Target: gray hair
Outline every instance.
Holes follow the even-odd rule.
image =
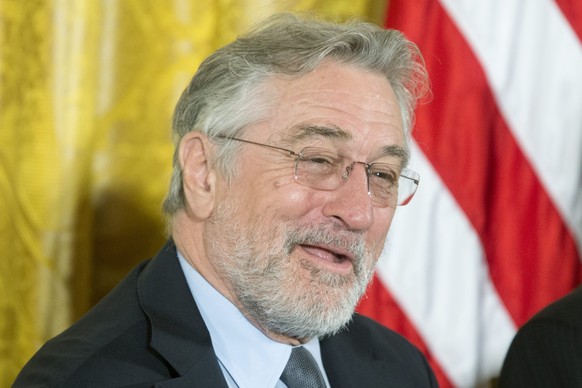
[[[218,135],[231,136],[240,136],[243,129],[264,117],[267,103],[261,100],[262,90],[267,80],[276,76],[299,77],[312,71],[326,59],[356,66],[385,76],[392,86],[400,107],[405,136],[409,139],[414,117],[414,109],[418,100],[428,91],[428,80],[422,58],[417,47],[396,30],[387,30],[373,24],[357,21],[340,24],[300,17],[289,14],[278,14],[267,19],[233,42],[215,52],[203,62],[178,101],[173,115],[173,136],[175,151],[170,189],[162,207],[170,217],[185,206],[182,182],[182,173],[178,157],[179,144],[183,136],[192,131],[198,131],[213,139]],[[217,149],[212,162],[215,167],[229,179],[234,174],[236,142],[223,142]]]

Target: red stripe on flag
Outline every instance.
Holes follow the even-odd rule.
[[[556,2],[572,28],[577,35],[579,40],[582,41],[582,2],[578,0],[556,0]]]
[[[391,0],[386,26],[401,30],[413,41],[418,44],[425,58],[431,79],[434,99],[430,104],[420,107],[417,112],[415,139],[473,225],[483,244],[493,282],[515,323],[521,325],[541,308],[565,294],[582,280],[582,268],[574,239],[517,143],[500,112],[487,83],[483,70],[459,31],[436,0]]]
[[[436,377],[441,388],[445,388],[453,386],[437,360],[432,354],[416,330],[400,307],[378,278],[375,275],[373,280],[369,286],[365,296],[360,302],[357,310],[362,314],[371,317],[386,326],[396,331],[405,337],[423,353],[427,359]]]

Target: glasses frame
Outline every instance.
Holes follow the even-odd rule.
[[[298,153],[288,149],[272,145],[257,142],[230,136],[222,135],[217,135],[214,137],[227,140],[232,140],[285,152],[294,158],[295,164],[294,174],[297,181],[297,175],[298,163],[303,157],[302,152],[310,147],[305,147]],[[409,203],[419,186],[420,178],[419,174],[413,170],[402,167],[399,176],[399,182],[398,186],[400,186],[400,180],[405,179],[409,181],[413,184],[413,188],[410,193],[401,201],[397,198],[396,206],[404,206]],[[351,161],[352,163],[346,166],[346,170],[342,174],[342,180],[345,181],[348,179],[355,164],[360,164],[363,166],[366,173],[368,195],[373,199],[370,189],[370,167],[376,163],[371,163],[356,161],[348,157],[335,153],[337,152],[330,151],[340,157]],[[312,187],[307,184],[305,186],[320,190],[327,191],[329,190]],[[387,207],[391,205],[387,204],[382,207]],[[390,164],[388,163],[379,163],[382,164]]]

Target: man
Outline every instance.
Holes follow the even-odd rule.
[[[176,148],[172,181],[164,207],[169,219],[171,239],[156,257],[135,269],[118,287],[75,325],[45,345],[22,371],[14,386],[29,386],[290,387],[309,374],[305,387],[423,387],[436,385],[432,372],[420,352],[395,333],[353,312],[371,278],[397,205],[408,203],[416,188],[419,176],[405,168],[409,154],[407,146],[416,99],[426,87],[425,73],[415,46],[398,33],[363,23],[340,25],[280,15],[270,18],[243,37],[213,54],[203,63],[177,104],[173,122]]]
[[[499,387],[582,387],[582,287],[579,287],[568,295],[547,307],[537,314],[520,329],[514,339],[504,362],[499,382]]]

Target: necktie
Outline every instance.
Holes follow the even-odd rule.
[[[289,388],[325,388],[326,386],[323,377],[315,360],[309,351],[301,346],[293,348],[290,358],[280,378]]]

